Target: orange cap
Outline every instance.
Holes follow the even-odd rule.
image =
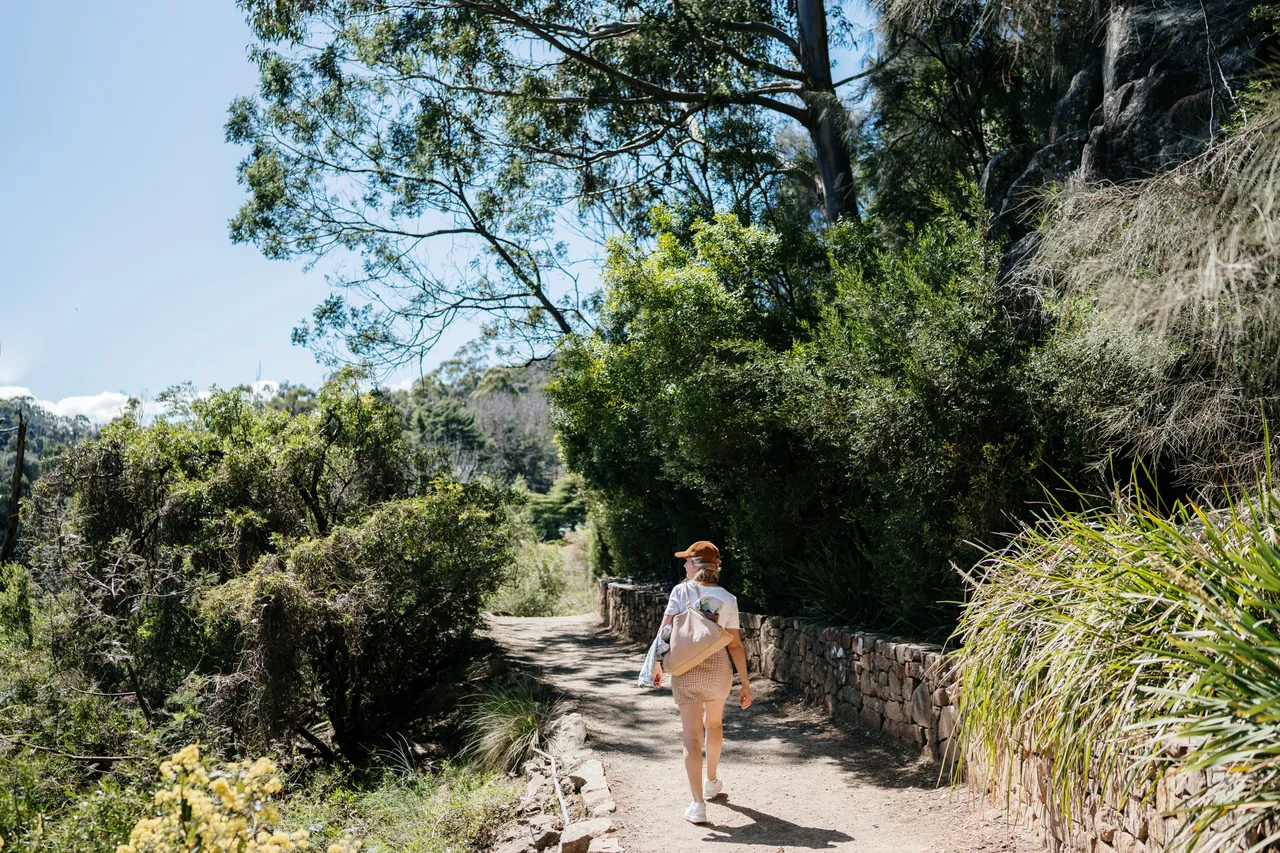
[[[704,563],[720,564],[720,551],[712,542],[703,540],[693,543],[687,550],[675,553],[675,557],[686,558],[692,557]]]

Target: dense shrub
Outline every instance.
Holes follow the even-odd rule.
[[[1063,428],[1052,386],[1029,368],[1036,349],[1021,339],[997,283],[999,251],[973,222],[982,216],[945,212],[894,250],[878,244],[875,225],[842,225],[794,243],[782,235],[725,218],[694,224],[685,238],[666,219],[653,252],[615,244],[610,256],[604,317],[597,333],[569,340],[561,352],[562,375],[550,389],[567,462],[590,486],[597,570],[652,578],[669,572],[673,548],[707,537],[728,547],[726,582],[760,605],[821,608],[836,617],[907,625],[919,631],[948,625],[962,592],[951,562],[970,565],[979,554],[970,543],[997,541],[1057,470],[1076,472],[1084,446]],[[846,593],[834,599],[822,591],[833,587]]]
[[[505,771],[516,769],[524,761],[533,756],[532,749],[545,748],[553,723],[567,710],[563,698],[529,674],[513,670],[504,676],[482,686],[468,702],[465,719],[467,734],[466,754],[486,766]]]
[[[545,540],[560,538],[562,530],[571,529],[585,521],[587,509],[582,480],[579,476],[566,472],[557,478],[546,494],[531,493],[529,501],[529,511],[532,524],[537,535]]]
[[[559,547],[555,545],[531,541],[523,544],[516,553],[512,569],[503,585],[487,604],[491,612],[520,617],[544,617],[560,615],[561,601],[568,587],[565,565]]]
[[[267,735],[279,735],[307,720],[309,699],[318,688],[335,743],[348,757],[357,758],[383,733],[415,716],[420,698],[466,656],[471,637],[478,626],[481,605],[501,583],[511,557],[507,528],[511,494],[479,480],[464,486],[440,476],[421,497],[382,504],[357,526],[335,528],[327,537],[305,540],[284,556],[265,557],[252,572],[207,593],[205,611],[215,632],[232,625],[241,649],[236,675],[218,680],[226,690],[224,715],[244,712],[246,701]]]
[[[448,765],[438,772],[429,774],[402,767],[388,768],[371,779],[358,779],[337,772],[319,775],[303,790],[292,793],[281,809],[286,826],[309,830],[314,850],[324,850],[326,845],[352,835],[365,841],[364,850],[403,853],[466,853],[491,849],[522,788],[504,772],[490,772],[467,765]]]
[[[261,406],[240,390],[215,393],[208,398],[169,397],[179,416],[145,425],[129,414],[67,453],[60,469],[40,482],[31,501],[29,532],[34,573],[47,590],[64,598],[66,616],[50,626],[61,666],[82,672],[105,692],[131,692],[151,724],[170,719],[164,703],[188,694],[213,724],[261,746],[263,738],[302,732],[314,720],[330,723],[336,746],[351,758],[361,756],[380,732],[411,711],[412,702],[462,659],[482,603],[502,579],[512,538],[508,526],[518,495],[482,480],[460,485],[428,459],[411,457],[403,439],[401,415],[384,394],[359,390],[360,374],[347,370],[321,389],[315,407],[295,415]]]

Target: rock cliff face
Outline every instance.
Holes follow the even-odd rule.
[[[1023,256],[1029,248],[1030,214],[1043,187],[1077,174],[1090,181],[1126,181],[1156,173],[1198,154],[1234,108],[1236,96],[1255,69],[1264,26],[1249,15],[1258,0],[1147,0],[1130,0],[1111,5],[1099,54],[1074,75],[1068,90],[1056,106],[1047,144],[1037,150],[1010,150],[997,155],[987,167],[979,186],[993,215],[993,233],[1010,239],[1012,258]]]

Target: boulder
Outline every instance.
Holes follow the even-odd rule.
[[[525,791],[522,800],[527,802],[538,800],[544,787],[550,786],[550,780],[547,776],[540,773],[536,773],[530,777],[526,785]]]
[[[958,713],[955,705],[949,705],[941,708],[938,726],[939,738],[945,740],[950,738],[955,731]]]
[[[529,853],[532,849],[527,838],[521,838],[507,841],[494,848],[493,853]]]
[[[552,726],[550,733],[548,750],[552,755],[563,756],[582,748],[586,741],[587,733],[585,722],[581,714],[577,713],[572,713],[559,718]]]
[[[1198,154],[1218,132],[1224,118],[1232,114],[1236,97],[1255,68],[1262,31],[1249,15],[1254,0],[1157,0],[1136,0],[1112,5],[1097,53],[1086,58],[1055,107],[1046,144],[1033,152],[1019,146],[997,154],[988,164],[979,186],[992,215],[992,236],[1006,236],[1013,247],[1030,231],[1044,189],[1075,174],[1088,181],[1124,182],[1163,171]],[[1004,273],[1031,254],[1025,251],[1001,266]]]
[[[600,760],[589,760],[582,763],[569,774],[568,779],[573,786],[574,790],[585,790],[604,786],[607,787],[603,765]]]
[[[589,817],[594,818],[613,813],[616,809],[616,803],[613,799],[607,787],[584,792],[583,797],[583,805]]]
[[[528,826],[528,833],[533,847],[537,850],[542,850],[558,842],[560,838],[560,832],[558,826],[559,821],[554,817],[547,814],[539,814],[530,820]]]
[[[605,837],[592,839],[588,848],[589,853],[623,853],[623,849],[616,837]]]
[[[612,829],[613,821],[607,818],[597,818],[570,824],[561,832],[559,853],[588,853],[592,839],[602,836]]]

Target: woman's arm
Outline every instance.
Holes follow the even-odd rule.
[[[745,709],[750,706],[752,699],[749,684],[749,679],[744,646],[741,639],[740,629],[727,629],[731,637],[728,650],[741,682],[740,701],[740,706]]]
[[[660,659],[655,659],[653,674],[653,680],[655,688],[661,688],[662,684],[662,678],[663,674],[661,668],[661,663]],[[663,619],[660,625],[658,634],[661,634],[662,629],[673,621],[675,615],[664,615]]]

